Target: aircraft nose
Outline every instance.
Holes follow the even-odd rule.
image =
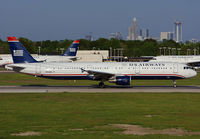
[[[194,69],[192,73],[191,71],[191,77],[193,77],[197,75],[197,73]]]

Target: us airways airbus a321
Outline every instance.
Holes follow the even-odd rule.
[[[7,65],[6,68],[14,71],[31,75],[38,77],[51,78],[51,79],[74,80],[96,80],[100,81],[99,86],[104,88],[104,82],[107,81],[115,83],[118,85],[131,85],[131,80],[142,79],[148,79],[150,80],[155,79],[174,80],[174,87],[176,87],[176,80],[179,79],[191,78],[197,75],[196,71],[191,68],[185,64],[174,63],[156,62],[110,62],[88,63],[60,63],[56,62],[56,63],[49,62],[41,63],[36,61],[21,44],[17,39],[15,40],[9,38],[8,36],[8,40],[10,47],[11,53],[13,58],[14,64]]]

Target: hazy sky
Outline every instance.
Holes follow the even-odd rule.
[[[111,32],[121,32],[125,39],[128,33],[128,27],[131,25],[133,17],[136,17],[140,28],[149,28],[151,36],[159,38],[160,32],[164,32],[173,31],[174,25],[173,23],[175,19],[179,20],[183,22],[183,36],[184,40],[195,38],[200,40],[200,0],[0,0],[0,36],[4,41],[7,35],[8,36],[26,37],[32,40],[50,40],[75,39],[84,38],[87,34],[91,33],[95,39],[102,37],[108,38]]]

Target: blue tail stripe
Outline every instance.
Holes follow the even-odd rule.
[[[79,43],[74,43],[61,55],[64,56],[76,56],[79,45]]]
[[[39,62],[35,60],[23,46],[20,42],[8,42],[10,47],[11,55],[12,53],[13,62],[16,63],[32,63]]]

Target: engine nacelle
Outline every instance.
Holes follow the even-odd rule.
[[[116,76],[114,80],[110,80],[109,82],[116,83],[118,85],[130,85],[131,83],[131,77],[129,76]]]

